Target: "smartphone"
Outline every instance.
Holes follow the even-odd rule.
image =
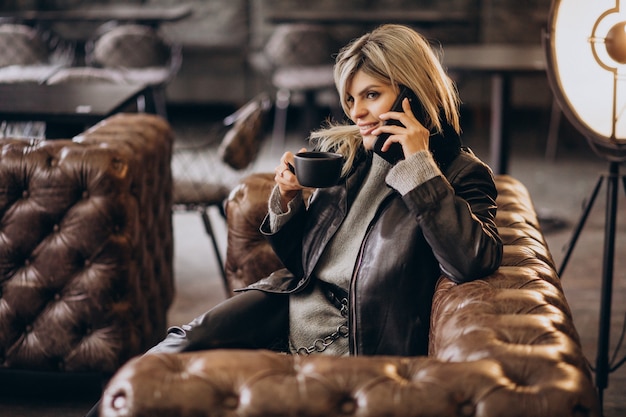
[[[418,98],[412,90],[405,86],[401,85],[399,94],[392,106],[390,111],[399,112],[403,112],[402,105],[404,98],[408,98],[413,112],[416,118],[423,123],[424,112]],[[392,164],[396,163],[400,160],[404,159],[404,156],[401,144],[397,143],[392,144],[387,151],[382,151],[381,148],[390,135],[389,133],[384,133],[378,136],[373,151]],[[392,119],[388,119],[384,124],[403,126],[398,120]]]

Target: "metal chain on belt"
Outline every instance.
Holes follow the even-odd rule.
[[[302,347],[297,349],[297,355],[308,355],[312,353],[319,353],[325,351],[327,347],[334,343],[338,339],[342,337],[344,338],[348,337],[348,328],[347,323],[338,326],[336,331],[325,337],[321,339],[316,339],[312,345],[308,347]]]
[[[338,326],[336,331],[325,337],[324,338],[316,339],[311,346],[298,348],[296,352],[299,355],[308,355],[312,353],[319,353],[325,351],[327,347],[334,343],[334,342],[340,338],[348,338],[349,333],[347,320],[345,323]],[[342,306],[340,312],[343,317],[348,317],[348,300],[344,298],[340,300]]]

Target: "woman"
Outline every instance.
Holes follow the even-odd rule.
[[[223,347],[252,347],[273,348],[297,353],[418,355],[427,354],[429,319],[435,283],[442,273],[459,283],[489,275],[501,264],[502,245],[494,223],[496,191],[491,170],[460,143],[459,100],[454,86],[427,41],[412,29],[398,25],[384,25],[350,43],[339,52],[334,70],[335,81],[343,109],[353,123],[333,125],[312,134],[316,149],[341,153],[346,158],[339,186],[316,190],[307,205],[303,199],[303,188],[289,169],[295,155],[286,151],[275,171],[276,185],[269,200],[269,213],[260,227],[286,268],[269,275],[185,326],[170,328],[168,337],[150,352],[193,350]],[[382,156],[395,142],[401,146],[404,159],[393,165],[372,151],[378,135],[391,134],[382,148]],[[417,120],[408,98],[402,102],[402,112],[390,111],[402,85],[411,89],[423,107]],[[383,123],[389,120],[400,121],[400,126]]]
[[[460,146],[457,92],[426,40],[409,28],[397,25],[385,25],[349,44],[337,56],[334,75],[342,106],[353,124],[334,126],[313,134],[319,149],[343,154],[346,161],[343,171],[345,182],[335,187],[317,190],[306,209],[302,197],[302,188],[287,166],[293,162],[293,154],[286,153],[275,170],[276,187],[270,200],[269,214],[261,228],[294,278],[271,277],[251,286],[267,292],[290,292],[289,319],[289,348],[292,353],[324,351],[336,354],[372,354],[413,355],[426,354],[432,295],[441,272],[458,283],[486,276],[500,265],[502,246],[494,223],[496,190],[490,170],[467,149]],[[389,112],[402,85],[409,87],[423,105],[423,124],[416,118],[407,98],[402,103],[402,112]],[[377,137],[384,133],[391,135],[381,149],[386,152],[393,142],[401,145],[404,159],[393,166],[373,151]],[[382,124],[391,119],[399,121],[403,126]],[[336,299],[348,301],[343,310]]]
[[[426,40],[410,28],[398,25],[384,25],[350,43],[339,52],[334,71],[335,82],[344,111],[353,123],[334,125],[311,134],[318,150],[340,152],[346,160],[339,185],[315,191],[306,205],[296,176],[288,169],[295,155],[286,151],[275,171],[276,186],[270,197],[268,214],[260,227],[286,268],[273,273],[184,326],[170,328],[165,339],[148,352],[174,352],[227,347],[268,348],[299,354],[323,353],[337,355],[426,355],[431,304],[436,282],[442,273],[459,284],[488,275],[500,265],[503,247],[494,223],[496,190],[490,169],[460,144],[459,101],[456,90]],[[419,122],[407,98],[402,102],[402,112],[390,111],[402,85],[411,89],[423,106]],[[391,134],[381,149],[381,155],[397,142],[401,147],[404,159],[392,164],[373,150],[378,135]],[[383,123],[389,120],[399,121],[401,126]]]

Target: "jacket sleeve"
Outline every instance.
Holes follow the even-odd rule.
[[[266,216],[260,228],[261,233],[265,236],[283,265],[294,275],[298,277],[303,276],[302,257],[302,241],[303,227],[306,210],[303,204],[298,204],[293,207],[287,220],[280,223],[279,228],[273,228],[270,213]]]
[[[437,176],[418,186],[403,196],[405,202],[420,224],[425,238],[431,247],[443,273],[457,283],[469,281],[489,275],[499,267],[502,257],[502,244],[495,223],[497,192],[491,170],[484,164],[472,155],[462,153],[445,171],[445,176]]]

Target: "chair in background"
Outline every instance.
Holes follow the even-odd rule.
[[[267,42],[261,54],[253,58],[253,65],[261,71],[267,73],[272,85],[276,90],[274,130],[273,131],[273,146],[284,145],[287,117],[287,110],[291,103],[293,93],[300,93],[304,95],[305,107],[305,120],[303,125],[306,132],[316,124],[315,117],[318,94],[325,91],[335,94],[332,54],[337,50],[337,42],[324,26],[305,24],[283,24],[277,26]],[[337,99],[333,99],[331,108],[336,116],[341,114]]]
[[[102,26],[94,38],[86,43],[85,60],[87,65],[115,70],[129,83],[138,83],[150,86],[149,109],[167,119],[165,88],[178,72],[182,63],[182,50],[180,46],[171,42],[159,31],[151,27],[134,24],[107,24]]]
[[[266,93],[261,93],[224,120],[222,124],[215,126],[208,136],[193,142],[175,143],[172,161],[174,211],[196,211],[200,213],[206,232],[210,237],[222,278],[227,296],[233,295],[224,270],[224,265],[208,210],[213,207],[217,208],[221,217],[225,217],[223,204],[231,190],[246,173],[258,156],[264,136],[265,119],[271,107],[271,101]]]
[[[36,65],[42,65],[48,61],[48,55],[49,51],[47,46],[36,29],[26,25],[11,23],[0,24],[0,67],[5,67],[13,65],[27,66]]]
[[[63,42],[49,32],[42,32],[28,25],[13,23],[1,23],[0,28],[0,83],[30,82],[37,83],[43,83],[50,76],[60,68],[70,66],[74,59],[74,50],[73,45]]]
[[[61,41],[47,32],[42,32],[28,25],[13,23],[1,23],[0,28],[0,83],[42,83],[61,68],[71,65],[74,58],[74,49],[72,45]],[[25,137],[43,139],[45,135],[45,123],[37,121],[23,121],[18,122],[6,121],[0,121],[0,137]]]

